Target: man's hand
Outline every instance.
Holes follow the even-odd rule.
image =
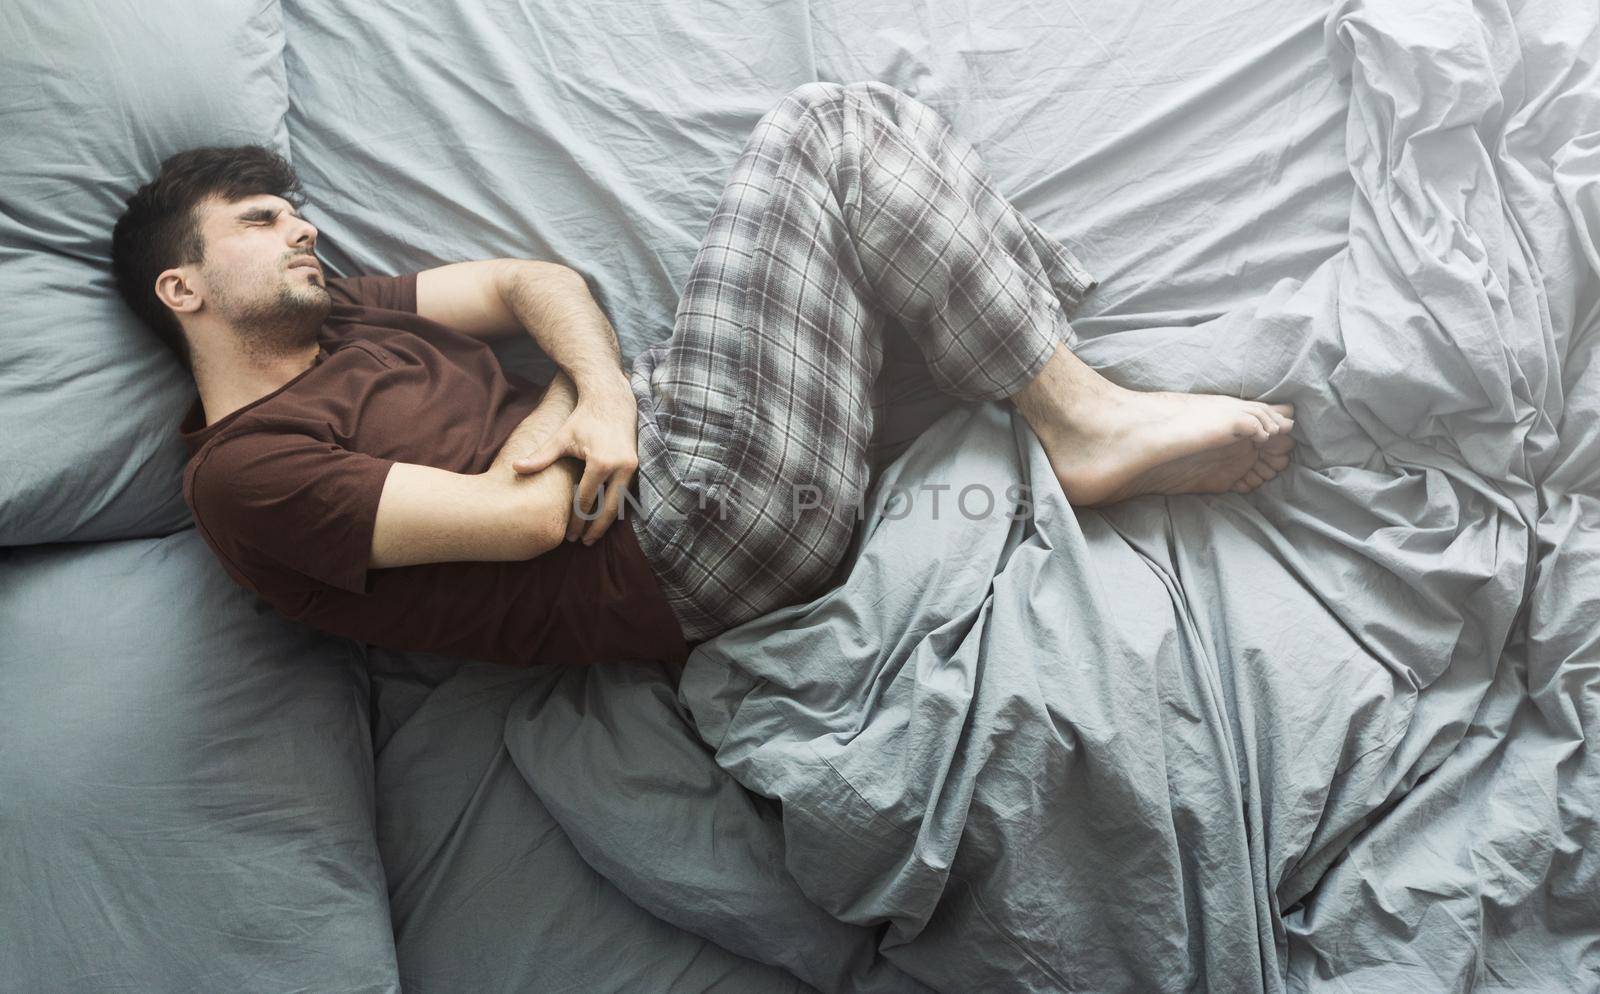
[[[593,545],[618,517],[622,501],[637,468],[637,406],[625,374],[618,370],[615,377],[593,379],[579,386],[576,406],[554,434],[534,451],[512,461],[512,468],[519,474],[537,473],[565,455],[582,460],[584,470],[575,495],[575,511],[569,521],[566,538],[569,542],[581,536],[585,545]]]

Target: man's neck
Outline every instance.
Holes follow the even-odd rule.
[[[313,344],[297,354],[269,357],[247,357],[236,354],[222,357],[195,355],[193,365],[194,377],[206,418],[205,423],[209,425],[277,390],[313,365],[320,349],[319,344]]]

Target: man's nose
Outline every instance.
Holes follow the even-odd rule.
[[[298,225],[295,230],[292,245],[308,247],[314,246],[319,231],[310,222],[303,219],[298,219]]]

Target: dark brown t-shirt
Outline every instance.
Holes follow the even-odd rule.
[[[335,305],[321,333],[315,364],[283,386],[207,427],[198,400],[179,427],[191,457],[184,472],[183,493],[202,535],[233,578],[287,616],[322,631],[389,648],[437,652],[510,665],[573,664],[656,659],[680,663],[688,656],[683,634],[636,539],[631,517],[620,517],[592,547],[572,542],[527,561],[444,563],[368,569],[376,510],[387,473],[395,462],[420,463],[463,474],[487,471],[504,442],[542,396],[542,385],[506,373],[489,345],[417,315],[414,274],[326,280]]]

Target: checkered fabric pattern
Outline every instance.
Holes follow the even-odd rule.
[[[768,611],[815,596],[837,567],[851,540],[858,506],[881,459],[910,440],[875,436],[875,427],[906,387],[880,381],[887,337],[896,328],[915,343],[930,381],[956,401],[1003,401],[1032,381],[1060,343],[1076,344],[1067,316],[1096,281],[1065,247],[1039,230],[993,188],[975,151],[932,109],[884,83],[818,83],[794,89],[757,124],[722,195],[679,302],[672,337],[640,354],[630,376],[639,411],[638,507],[626,510],[690,643],[705,640]]]

